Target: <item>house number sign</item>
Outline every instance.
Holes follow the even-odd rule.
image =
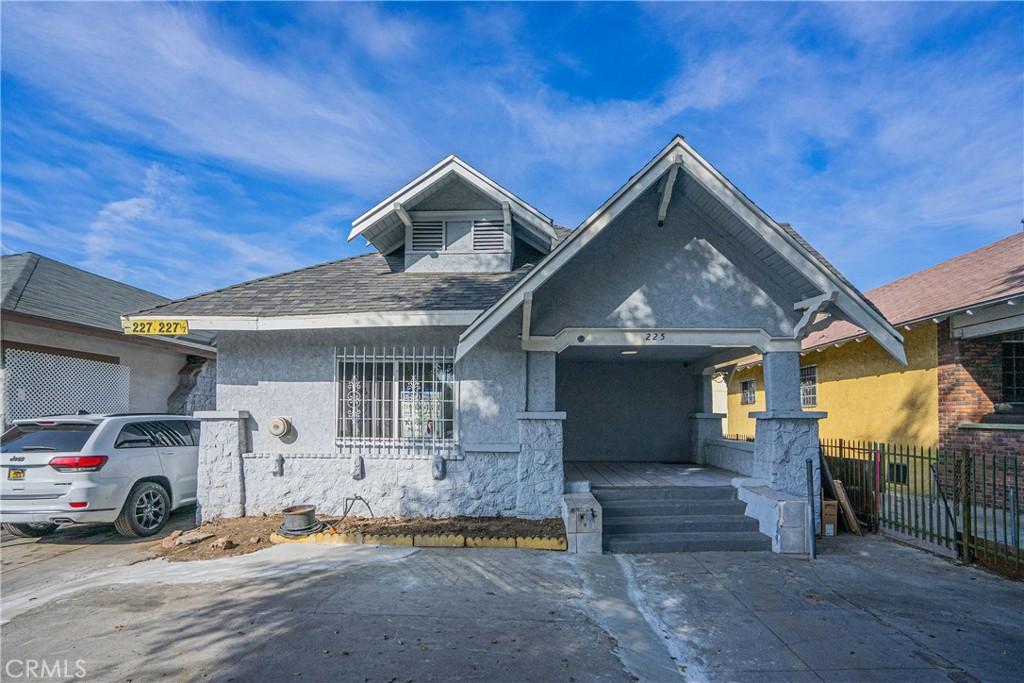
[[[645,333],[644,342],[658,342],[665,341],[666,337],[665,332],[650,332]]]

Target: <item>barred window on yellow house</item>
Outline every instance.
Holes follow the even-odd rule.
[[[817,388],[816,365],[811,365],[800,368],[800,392],[801,406],[805,408],[810,407],[815,407],[817,403]]]
[[[756,380],[746,380],[741,383],[741,405],[751,405],[755,403],[756,397]]]

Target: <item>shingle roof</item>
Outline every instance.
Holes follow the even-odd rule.
[[[320,264],[239,284],[139,311],[138,315],[227,316],[275,316],[377,312],[461,310],[482,310],[491,306],[532,268],[533,263],[522,263],[510,273],[411,273],[403,271],[403,254],[385,257],[377,252]]]
[[[120,316],[143,307],[150,307],[170,301],[166,297],[82,270],[32,252],[0,256],[0,296],[3,310],[70,323],[120,332],[122,328]],[[197,343],[210,344],[214,335],[207,333],[189,334],[183,338]]]
[[[866,296],[886,317],[894,326],[938,316],[987,302],[1024,294],[1024,232],[1012,236],[907,276],[867,292]],[[811,348],[864,334],[863,329],[844,321],[838,321],[823,330],[809,334],[803,342],[803,348]]]

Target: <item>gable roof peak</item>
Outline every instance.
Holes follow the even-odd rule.
[[[362,236],[385,253],[397,243],[399,221],[396,217],[396,205],[411,205],[425,195],[429,190],[453,173],[470,187],[499,204],[507,203],[517,221],[528,230],[534,233],[545,245],[557,237],[552,219],[456,155],[449,154],[408,183],[392,193],[353,221],[348,241]]]

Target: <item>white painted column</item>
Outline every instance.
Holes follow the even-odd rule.
[[[193,416],[201,421],[200,441],[198,461],[197,504],[197,522],[211,521],[221,517],[245,517],[245,479],[242,457],[248,446],[247,420],[250,414],[246,411],[196,411]]]
[[[525,352],[527,389],[526,410],[536,412],[549,412],[555,410],[556,353],[552,352]]]
[[[782,410],[788,411],[801,409],[800,404],[799,381],[800,359],[799,352],[768,352],[763,355],[763,363],[766,403],[766,412]]]

